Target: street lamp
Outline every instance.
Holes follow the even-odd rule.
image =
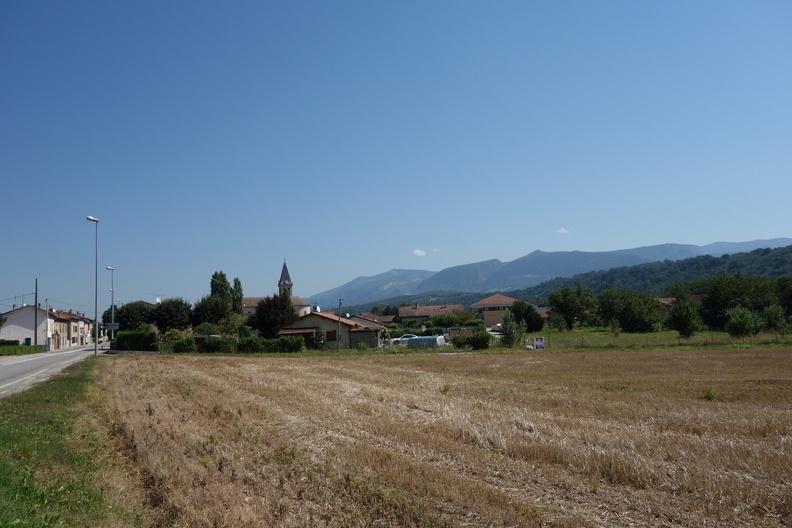
[[[95,356],[98,356],[98,225],[99,221],[96,217],[88,215],[85,220],[94,223],[95,227],[95,301],[94,334],[94,348]]]
[[[111,342],[114,338],[114,331],[115,333],[114,322],[115,307],[114,298],[114,274],[115,268],[111,266],[106,266],[106,269],[111,272],[111,290],[110,288],[111,296],[111,324],[112,326],[110,331],[112,336],[110,336]]]

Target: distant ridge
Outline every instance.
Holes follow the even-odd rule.
[[[566,278],[556,278],[530,288],[505,291],[508,295],[541,303],[554,291],[567,287],[585,286],[598,293],[608,287],[612,287],[654,294],[664,294],[672,285],[702,280],[721,274],[737,274],[745,276],[792,277],[792,245],[786,247],[758,249],[746,253],[726,254],[716,257],[706,255],[675,261],[670,260],[585,273]],[[374,306],[397,306],[403,303],[460,303],[468,306],[485,295],[480,292],[427,292],[379,300],[349,309],[369,310]]]
[[[585,273],[663,261],[676,261],[693,257],[708,255],[716,257],[728,254],[750,251],[761,248],[772,248],[792,245],[792,237],[742,242],[717,242],[702,246],[672,243],[600,252],[570,251],[547,252],[538,250],[506,263],[496,259],[449,267],[437,272],[422,270],[392,270],[373,276],[359,277],[343,285],[310,297],[310,301],[321,306],[334,306],[341,297],[347,305],[363,304],[382,299],[436,292],[482,292],[520,290],[539,285],[554,278],[569,277]]]

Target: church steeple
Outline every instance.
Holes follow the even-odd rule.
[[[286,264],[286,261],[284,260],[280,278],[278,282],[279,295],[282,296],[286,295],[291,297],[292,293],[292,288],[293,284]]]

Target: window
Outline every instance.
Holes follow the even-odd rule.
[[[332,341],[336,341],[337,337],[337,333],[336,329],[331,331],[326,331],[326,341],[328,342]]]

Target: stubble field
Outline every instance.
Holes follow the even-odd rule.
[[[779,348],[743,350],[642,350],[540,353],[432,354],[324,358],[176,357],[120,357],[100,362],[96,387],[117,448],[125,452],[140,484],[151,525],[186,526],[789,526],[792,521],[792,352]]]

